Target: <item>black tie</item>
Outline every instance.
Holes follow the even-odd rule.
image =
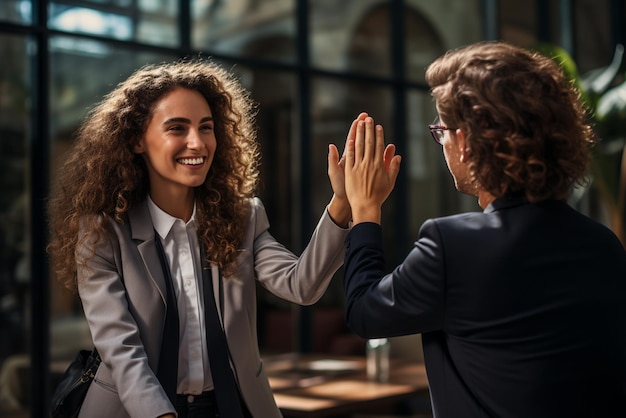
[[[167,294],[166,297],[166,314],[164,331],[162,340],[158,367],[157,374],[157,378],[173,405],[176,406],[176,397],[178,373],[179,339],[179,320],[176,301],[171,274],[164,250],[159,237],[155,230],[155,242],[161,265],[165,278]]]
[[[228,347],[225,335],[219,318],[214,296],[213,288],[210,271],[203,261],[203,281],[204,307],[207,337],[207,346],[210,365],[215,391],[216,400],[220,416],[226,418],[243,418],[242,406],[238,388],[229,362]]]

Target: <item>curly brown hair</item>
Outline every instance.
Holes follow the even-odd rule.
[[[584,184],[591,159],[590,149],[597,139],[589,122],[588,112],[580,98],[580,93],[554,60],[538,53],[502,42],[481,42],[450,51],[433,62],[426,71],[426,79],[442,120],[449,127],[464,130],[469,152],[469,168],[473,181],[496,198],[524,194],[529,201],[534,203],[550,199],[562,200],[567,198],[576,184]]]
[[[212,262],[227,268],[236,258],[246,226],[244,221],[249,209],[248,199],[254,196],[258,181],[259,148],[254,123],[257,107],[250,95],[232,74],[211,60],[197,58],[167,63],[145,65],[122,82],[89,112],[60,171],[48,205],[49,224],[51,241],[48,246],[52,267],[58,278],[68,289],[76,289],[77,259],[75,254],[79,241],[79,228],[86,228],[83,241],[90,236],[103,237],[109,219],[119,223],[125,222],[130,208],[144,201],[149,189],[148,173],[144,160],[133,152],[133,147],[145,133],[154,108],[161,98],[178,87],[199,91],[209,103],[215,123],[215,134],[219,144],[205,182],[195,189],[199,238]]]

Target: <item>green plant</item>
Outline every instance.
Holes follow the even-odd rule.
[[[569,53],[559,46],[548,44],[537,45],[536,50],[550,57],[560,64],[564,72],[579,90],[583,99],[590,111],[593,125],[600,139],[598,145],[594,148],[592,170],[592,181],[590,187],[595,189],[600,197],[606,216],[608,225],[616,234],[626,249],[626,75],[624,71],[624,45],[617,44],[611,64],[580,75],[577,65]]]

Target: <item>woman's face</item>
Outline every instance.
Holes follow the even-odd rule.
[[[164,96],[155,106],[151,119],[144,135],[133,150],[144,157],[148,170],[151,196],[156,194],[170,198],[182,197],[190,194],[191,189],[203,184],[210,168],[216,149],[216,141],[212,112],[206,100],[199,92],[183,88],[177,88]]]

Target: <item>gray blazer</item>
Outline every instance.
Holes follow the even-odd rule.
[[[103,360],[81,409],[80,418],[154,418],[174,410],[156,376],[165,317],[165,281],[154,243],[155,234],[146,202],[128,211],[128,223],[120,224],[110,221],[111,234],[98,242],[80,246],[77,255],[87,257],[95,251],[87,266],[78,266],[78,289],[93,340]],[[236,272],[232,277],[226,277],[220,287],[218,269],[212,268],[212,284],[231,351],[232,365],[238,380],[242,395],[252,415],[261,418],[280,417],[260,356],[257,339],[256,291],[255,280],[272,293],[286,300],[303,305],[313,304],[322,296],[334,274],[343,263],[343,243],[348,231],[337,226],[325,210],[308,244],[299,258],[275,240],[269,233],[269,223],[262,202],[256,198],[251,200],[252,208]]]

